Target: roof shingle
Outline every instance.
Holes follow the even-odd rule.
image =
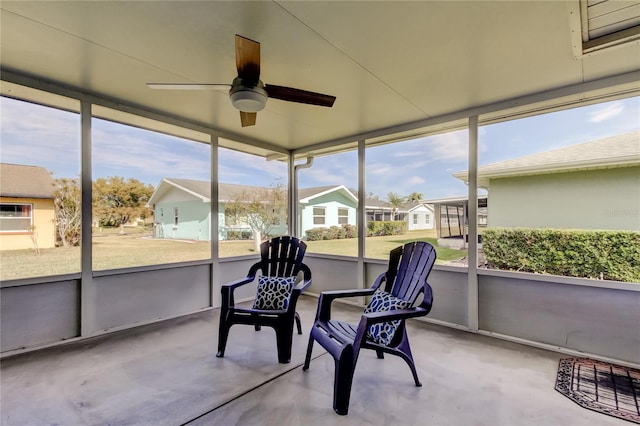
[[[37,198],[50,199],[54,198],[55,183],[50,173],[44,167],[35,166],[0,163],[0,196],[6,197],[23,198]]]

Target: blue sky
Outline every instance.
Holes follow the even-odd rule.
[[[479,128],[479,164],[483,165],[632,131],[640,131],[640,98],[635,97],[487,126]],[[466,195],[466,186],[450,173],[467,169],[467,134],[465,130],[371,148],[366,151],[366,190],[384,199],[390,191],[404,196],[412,192],[421,192],[426,199]],[[209,180],[209,145],[190,142],[173,137],[96,119],[93,125],[93,177],[122,176],[135,178],[155,186],[162,177],[171,177]],[[80,133],[79,115],[5,98],[0,99],[0,162],[44,166],[57,177],[73,177],[79,175],[80,153],[79,147]],[[220,150],[220,182],[253,185],[271,185],[286,180],[286,167],[282,162],[248,161],[246,155],[228,150]],[[300,187],[308,187],[343,184],[350,188],[357,188],[357,156],[356,151],[315,158],[313,168],[300,170]]]

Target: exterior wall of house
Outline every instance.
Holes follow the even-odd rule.
[[[338,209],[344,208],[348,209],[348,224],[352,225],[356,225],[356,218],[357,202],[347,197],[340,193],[333,192],[313,199],[313,203],[305,204],[301,204],[299,208],[300,218],[301,236],[305,236],[306,231],[313,228],[328,228],[332,226],[340,226],[338,219]],[[325,224],[314,224],[314,216],[313,211],[314,207],[325,207]]]
[[[218,215],[219,221],[219,229],[218,236],[219,240],[223,241],[228,239],[227,235],[229,231],[241,231],[252,230],[248,223],[242,223],[234,225],[227,225],[225,215],[224,213],[225,209],[225,203],[220,202],[219,206],[220,212]],[[286,235],[288,232],[288,226],[286,222],[278,225],[273,225],[269,231],[271,236]],[[263,235],[260,237],[265,238],[265,236]]]
[[[0,197],[0,203],[21,204],[27,204],[32,205],[32,224],[34,227],[34,234],[37,242],[38,248],[42,249],[55,247],[56,236],[55,233],[55,208],[53,199],[23,198]],[[0,251],[9,250],[33,249],[34,245],[31,232],[17,231],[19,232],[0,232]]]
[[[406,219],[408,224],[407,229],[410,230],[417,230],[432,229],[434,228],[435,218],[434,212],[424,206],[419,206],[409,212]]]
[[[197,240],[210,240],[210,203],[205,203],[200,200],[180,201],[164,201],[156,203],[154,219],[155,223],[154,236],[158,238],[167,238]],[[176,225],[175,211],[176,207],[178,214]]]
[[[488,225],[504,227],[537,227],[583,229],[640,230],[640,166],[607,169],[505,178],[490,179],[490,202],[488,206]]]

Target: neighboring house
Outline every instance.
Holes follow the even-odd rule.
[[[168,238],[198,240],[209,240],[211,224],[210,215],[210,198],[211,190],[209,182],[185,179],[163,178],[150,199],[148,206],[154,210],[154,236],[158,238]],[[328,228],[332,226],[356,225],[358,198],[343,185],[299,189],[298,195],[299,234],[304,236],[307,230],[315,228]],[[225,240],[229,232],[251,232],[250,226],[245,221],[236,219],[229,213],[227,206],[238,199],[239,194],[254,195],[269,188],[220,183],[218,188],[219,194],[219,240]],[[406,203],[396,213],[396,220],[407,220],[409,230],[433,229],[436,223],[433,206],[426,203]],[[365,208],[368,220],[392,220],[392,209],[390,203],[374,199],[367,199]],[[283,234],[287,232],[287,223],[275,224],[272,229],[275,234]]]
[[[210,240],[211,219],[210,215],[211,191],[209,182],[184,179],[163,178],[157,186],[147,205],[154,211],[154,237],[163,238],[198,240]],[[222,227],[224,223],[224,214],[220,214]]]
[[[56,238],[55,227],[54,180],[45,168],[34,166],[1,163],[0,168],[0,250],[12,250],[37,248],[41,249],[55,247]]]
[[[407,230],[416,230],[433,229],[435,225],[434,207],[432,204],[419,202],[417,203],[408,203],[404,205],[407,210],[406,221],[407,219]]]
[[[356,225],[356,216],[358,201],[357,197],[343,185],[331,186],[301,189],[298,191],[299,217],[300,230],[299,235],[304,236],[306,231],[313,228],[328,228],[332,226],[352,225]]]
[[[154,236],[158,238],[169,238],[199,240],[209,240],[211,225],[210,215],[211,187],[210,182],[185,179],[163,178],[152,195],[148,204],[154,211]],[[355,224],[356,216],[357,200],[347,188],[341,185],[340,186],[300,189],[299,194],[301,236],[308,229],[316,227],[327,227],[345,224]],[[254,194],[267,188],[220,183],[218,187],[219,195],[219,240],[225,240],[230,231],[249,232],[250,228],[248,224],[225,213],[227,204],[238,201],[240,194]],[[274,224],[272,231],[277,234],[287,233],[287,223]]]
[[[489,191],[491,203],[488,209],[488,222],[489,226],[514,227],[536,227],[590,229],[640,230],[640,131],[611,137],[539,153],[479,167],[478,172],[478,184]],[[452,175],[468,183],[467,170]]]
[[[418,230],[431,229],[435,228],[434,213],[433,205],[425,202],[411,203],[406,203],[399,207],[394,215],[392,206],[389,202],[374,198],[368,198],[365,202],[365,208],[367,221],[393,221],[391,220],[407,221],[407,230]]]

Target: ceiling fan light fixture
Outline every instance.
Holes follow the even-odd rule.
[[[232,103],[235,108],[243,112],[257,112],[262,110],[265,108],[268,97],[267,93],[264,89],[262,83],[254,87],[248,87],[234,84],[230,91],[230,98]]]

